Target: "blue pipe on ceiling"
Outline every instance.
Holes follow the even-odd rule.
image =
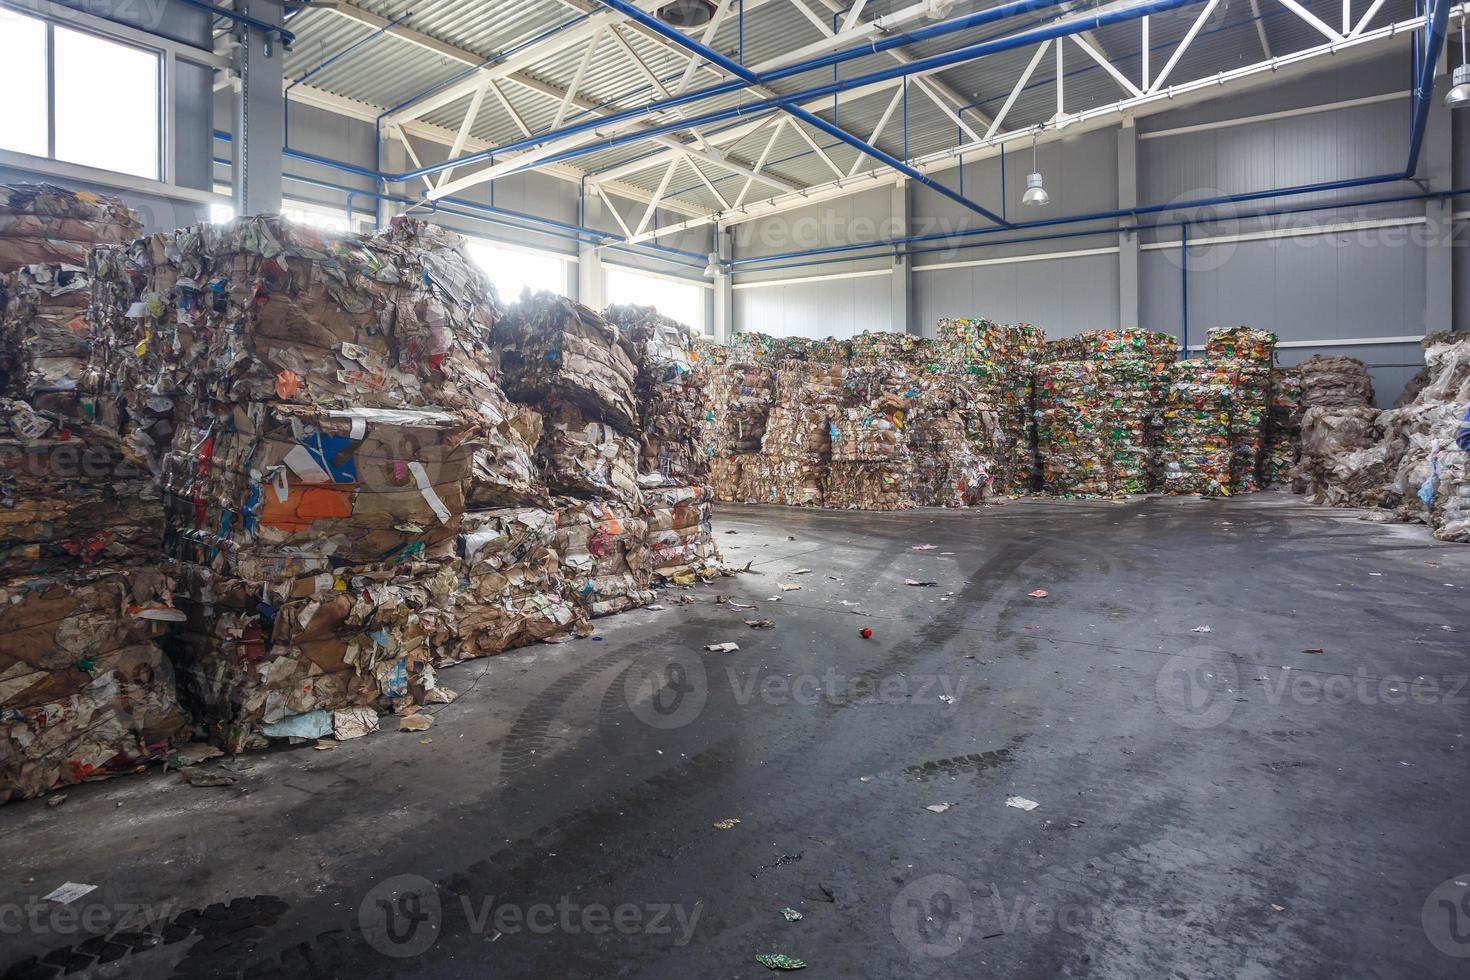
[[[707,259],[706,255],[652,242],[628,244],[616,234],[496,206],[458,198],[443,198],[445,203],[554,229],[548,233],[594,240],[595,244],[605,247],[617,247],[621,250],[640,249],[698,260],[698,267],[703,269]],[[367,168],[285,147],[283,157],[353,175],[376,182],[381,175]],[[305,183],[315,182],[320,185],[354,195],[409,205],[422,205],[422,201],[374,190],[364,190],[285,173],[284,178]],[[233,142],[233,135],[216,129],[213,134],[215,141]],[[216,163],[233,164],[228,160],[215,159]]]
[[[1001,217],[959,193],[942,185],[877,147],[873,146],[793,103],[782,100],[781,108],[795,118],[841,141],[954,202],[1003,226],[1008,225]],[[603,4],[701,57],[749,85],[762,85],[761,77],[710,48],[690,38],[625,0],[598,0]]]
[[[1080,19],[962,48],[787,95],[699,115],[613,137],[540,160],[539,164],[562,161],[668,133],[738,118],[756,117],[867,85],[943,68],[989,55],[1186,6],[1197,4],[1202,0],[1147,0],[1134,6],[1095,15],[1089,20]],[[712,60],[740,68],[745,77],[690,93],[575,124],[391,177],[396,181],[414,180],[447,169],[485,161],[508,152],[531,148],[545,142],[669,110],[695,100],[742,90],[750,84],[767,84],[770,80],[832,64],[832,55],[756,76],[711,50]],[[867,57],[874,45],[840,54]],[[933,30],[968,21],[964,18],[923,30]],[[664,26],[651,16],[650,22]]]
[[[245,14],[219,7],[207,0],[179,0],[186,5],[210,12],[214,16],[227,19],[239,24],[270,34],[278,36],[285,50],[289,51],[296,40],[294,33],[284,27],[272,24]]]
[[[1417,171],[1430,108],[1434,95],[1436,66],[1447,30],[1451,0],[1432,0],[1427,26],[1426,50],[1415,88],[1408,160],[1404,173],[1405,178],[1413,179]]]

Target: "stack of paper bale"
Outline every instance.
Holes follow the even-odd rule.
[[[1000,420],[990,390],[971,384],[968,377],[933,361],[913,380],[913,392],[906,418],[913,473],[914,501],[920,506],[964,507],[982,504],[993,492],[995,461],[992,445]]]
[[[1262,487],[1288,484],[1299,459],[1303,408],[1301,373],[1297,368],[1273,368],[1271,373],[1269,401],[1258,481]]]
[[[1168,368],[1168,385],[1161,414],[1161,434],[1158,455],[1162,491],[1171,494],[1198,494],[1204,496],[1229,496],[1232,457],[1231,428],[1232,399],[1238,388],[1238,377],[1233,361],[1197,358],[1175,363]]]
[[[1373,389],[1365,364],[1356,358],[1316,355],[1301,363],[1302,393],[1301,454],[1293,485],[1317,503],[1338,506],[1376,506],[1393,504],[1386,447],[1383,441],[1381,412],[1372,405]]]
[[[632,341],[619,327],[591,309],[563,297],[544,292],[523,296],[496,329],[505,388],[511,399],[540,408],[545,420],[536,454],[557,513],[557,550],[571,594],[590,615],[599,616],[650,602],[651,572],[638,476],[639,444],[639,407],[635,391],[637,353]]]
[[[57,787],[130,769],[164,755],[183,725],[173,674],[156,639],[177,612],[171,605],[171,581],[156,567],[162,514],[159,496],[143,468],[133,465],[113,432],[0,398],[0,637],[0,781],[0,801],[37,795]]]
[[[833,423],[844,406],[843,367],[837,364],[788,358],[778,362],[776,370],[776,398],[768,419],[760,455],[744,461],[741,480],[746,499],[792,506],[823,506],[833,449]]]
[[[646,545],[654,578],[686,584],[697,576],[712,574],[719,565],[711,523],[711,463],[715,454],[709,373],[692,338],[690,328],[660,315],[652,307],[614,306],[606,314],[629,335],[637,355],[636,393],[640,411],[640,481],[647,527]]]
[[[44,184],[0,185],[0,395],[23,399],[34,406],[78,418],[90,417],[90,402],[84,399],[81,383],[89,357],[92,331],[85,313],[90,299],[88,257],[94,245],[122,243],[140,233],[138,216],[117,199],[70,191]]]
[[[536,495],[519,417],[497,386],[490,333],[501,311],[491,286],[465,256],[463,240],[434,226],[401,219],[379,236],[333,239],[275,218],[244,218],[224,226],[200,225],[94,253],[97,375],[133,444],[157,466],[167,499],[166,552],[178,562],[179,602],[189,620],[170,638],[182,684],[207,735],[234,750],[268,735],[357,735],[377,725],[374,708],[442,698],[433,674],[430,624],[457,581],[455,547],[464,508],[480,483],[506,481],[485,497]]]
[[[1231,408],[1231,429],[1232,457],[1230,486],[1233,493],[1249,492],[1259,489],[1258,478],[1271,397],[1271,373],[1274,366],[1276,335],[1269,331],[1238,326],[1212,328],[1207,332],[1206,358],[1230,359],[1235,364],[1237,385]]]
[[[1470,456],[1458,448],[1456,439],[1470,401],[1470,337],[1460,333],[1440,333],[1427,336],[1423,342],[1427,376],[1407,404],[1381,413],[1390,489],[1401,517],[1430,525],[1438,539],[1450,541],[1470,541]]]
[[[90,417],[90,402],[83,399],[80,383],[87,367],[91,343],[91,329],[85,314],[90,300],[90,283],[84,267],[54,264],[34,264],[0,277],[0,393],[25,400],[34,406],[77,418]]]
[[[466,512],[458,540],[458,580],[441,612],[430,617],[435,628],[435,656],[451,660],[464,660],[498,653],[528,643],[590,632],[585,606],[571,598],[565,583],[565,572],[556,550],[558,533],[556,512],[546,508],[504,508]]]
[[[711,362],[710,392],[716,454],[711,473],[717,499],[730,501],[750,499],[743,491],[743,470],[745,462],[759,452],[775,397],[775,377],[773,368],[765,361],[762,350],[754,341],[762,338],[758,334],[741,334],[728,346],[715,346],[716,355],[707,359]]]
[[[1105,496],[1112,493],[1112,457],[1109,442],[1109,434],[1113,424],[1111,411],[1103,392],[1097,366],[1089,361],[1058,360],[1038,365],[1033,371],[1035,404],[1034,415],[1044,489],[1049,493],[1064,496]]]
[[[85,268],[93,245],[127,242],[141,234],[141,224],[137,215],[119,199],[66,189],[48,184],[0,184],[0,272],[10,272],[33,264],[58,265]]]
[[[913,338],[886,363],[849,367],[843,372],[841,403],[832,407],[829,423],[831,459],[825,485],[824,507],[871,510],[894,510],[913,506],[913,476],[906,421],[913,385],[903,358],[913,351],[918,338]]]

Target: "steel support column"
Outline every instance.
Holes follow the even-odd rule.
[[[283,153],[285,132],[285,103],[282,97],[284,56],[281,39],[275,31],[256,27],[256,23],[278,27],[284,22],[282,0],[249,0],[238,12],[251,22],[237,21],[233,29],[240,43],[236,53],[240,84],[233,106],[234,134],[233,198],[237,214],[275,213],[280,210],[282,198]]]
[[[1140,254],[1138,232],[1130,229],[1120,231],[1118,236],[1119,254],[1119,297],[1118,326],[1127,328],[1139,326]],[[1118,204],[1120,209],[1131,209],[1137,207],[1137,131],[1132,119],[1128,117],[1118,131]]]

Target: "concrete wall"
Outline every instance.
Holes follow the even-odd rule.
[[[1178,226],[1149,227],[1138,234],[1136,263],[1127,258],[1135,246],[1109,221],[974,236],[912,255],[908,302],[914,331],[930,336],[941,316],[978,316],[1039,324],[1052,336],[1069,336],[1081,330],[1134,324],[1202,343],[1208,326],[1243,323],[1273,329],[1285,343],[1280,361],[1287,365],[1320,351],[1361,357],[1369,364],[1382,403],[1390,403],[1422,361],[1417,342],[1332,346],[1316,342],[1420,335],[1470,321],[1470,265],[1463,222],[1440,229],[1433,206],[1419,200],[1367,207],[1352,202],[1419,191],[1413,183],[1396,183],[1266,200],[1232,211],[1177,211],[1143,220],[1148,225],[1187,218],[1192,242],[1184,261]],[[1133,129],[1109,128],[1040,144],[1037,160],[1053,202],[1045,211],[1023,211],[1018,202],[1032,161],[1029,147],[939,172],[938,178],[976,201],[1014,221],[1061,217],[1396,172],[1403,169],[1408,142],[1407,48],[1292,80],[1140,118]],[[736,329],[808,336],[843,335],[865,328],[894,330],[871,301],[884,285],[883,278],[828,279],[785,286],[750,287],[786,276],[810,278],[884,267],[891,258],[737,275]],[[1470,120],[1436,107],[1420,172],[1436,190],[1470,185]],[[995,226],[929,189],[912,186],[907,196],[909,235],[949,233]],[[830,203],[842,220],[861,219],[864,228],[882,226],[896,215],[889,196],[866,192]],[[759,225],[797,221],[817,205],[735,228],[738,259],[788,252],[763,246],[791,229],[769,234]],[[1235,218],[1234,214],[1325,203],[1344,206],[1289,217]],[[1070,237],[980,247],[984,241],[1060,233]],[[1296,110],[1346,101],[1362,104],[1304,114]],[[1321,226],[1367,222],[1378,225],[1321,233]],[[840,298],[845,292],[864,313],[848,316]],[[1277,117],[1223,126],[1218,123],[1263,115]],[[862,237],[838,229],[838,242]]]

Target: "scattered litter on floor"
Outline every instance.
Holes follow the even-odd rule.
[[[762,871],[773,870],[781,867],[789,863],[801,862],[804,852],[799,852],[796,854],[781,854],[777,859],[770,863],[761,865],[750,876],[757,879]]]
[[[1213,631],[1211,627],[1207,625],[1201,625],[1194,628],[1190,631],[1198,633],[1212,633]]]
[[[859,630],[859,636],[865,639],[870,639],[873,635],[873,630],[869,627],[864,627]]]
[[[764,953],[755,955],[756,960],[771,970],[797,970],[805,968],[807,964],[802,960],[790,957],[781,953]]]
[[[799,921],[803,918],[802,913],[795,909],[790,907],[783,907],[779,912],[787,922]]]
[[[315,743],[315,749],[319,751],[330,751],[336,749],[339,743],[325,739],[318,739]]]
[[[1018,796],[1014,796],[1006,798],[1006,806],[1020,809],[1028,812],[1037,808],[1040,804],[1036,801]]]
[[[43,900],[55,902],[66,906],[97,889],[96,885],[68,881],[43,897]]]
[[[799,585],[788,583],[778,583],[778,586],[782,592],[799,591],[802,587]]]
[[[46,805],[49,807],[55,807],[59,806],[65,802],[67,798],[64,794],[57,794],[47,798]]]
[[[937,699],[946,704],[953,704],[957,701],[955,697],[948,695],[939,695]]]
[[[904,585],[914,587],[934,587],[938,585],[937,581],[905,579]]]
[[[1028,593],[1028,596],[1035,598],[1045,598],[1049,596],[1048,590],[1038,589]]]
[[[925,551],[936,550],[938,546],[930,544],[914,545],[911,550],[918,551]]]
[[[927,810],[936,813],[944,813],[954,805],[950,803],[937,803],[928,805],[924,808]]]
[[[721,643],[706,645],[704,649],[708,652],[712,652],[721,653],[738,651],[740,649],[737,643],[730,642]]]
[[[1309,654],[1324,654],[1326,649],[1319,647],[1314,647],[1312,648],[1304,648],[1302,652]]]
[[[399,730],[409,732],[420,732],[428,730],[434,723],[432,715],[420,713],[406,716],[400,719]]]
[[[714,829],[729,830],[742,822],[737,818],[732,817],[716,821],[713,825]]]
[[[651,611],[661,611],[666,608],[664,605],[655,603],[646,605],[644,608]]]
[[[790,574],[794,576],[800,575],[804,575],[812,573],[814,569],[808,568],[802,568],[791,572]]]
[[[745,625],[753,629],[774,629],[776,625],[773,620],[767,619],[760,619],[756,620],[744,620]]]
[[[199,787],[225,787],[233,785],[238,781],[236,777],[227,773],[217,770],[207,770],[196,767],[189,767],[181,770],[182,776],[190,786]]]

